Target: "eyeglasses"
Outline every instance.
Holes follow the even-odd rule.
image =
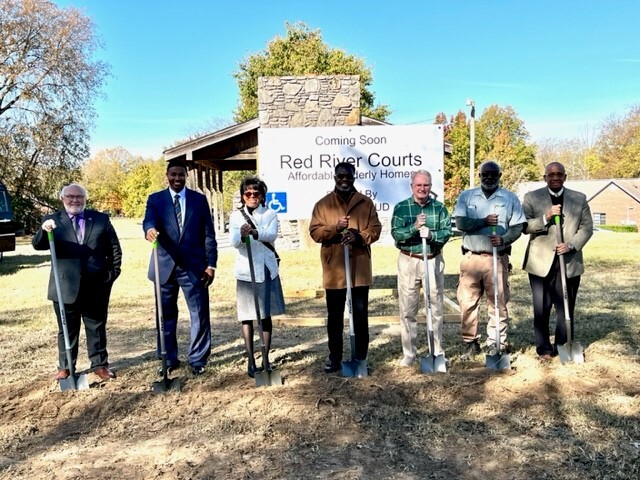
[[[336,174],[335,177],[339,180],[353,180],[354,178],[354,176],[350,174]]]
[[[490,171],[488,172],[484,172],[480,173],[480,177],[483,178],[499,178],[500,176],[500,172]]]
[[[84,195],[64,195],[64,198],[68,200],[80,200],[85,198]]]
[[[256,191],[248,191],[244,192],[244,197],[248,198],[252,197],[257,198],[261,196],[261,193]]]

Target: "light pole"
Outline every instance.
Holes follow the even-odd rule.
[[[467,97],[466,105],[471,107],[470,114],[470,164],[469,183],[469,187],[472,188],[474,187],[474,181],[475,177],[474,173],[475,167],[475,101]]]

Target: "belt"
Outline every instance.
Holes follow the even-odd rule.
[[[473,255],[488,256],[493,256],[493,252],[489,252],[481,251],[477,252],[471,251],[467,251]],[[501,251],[497,252],[498,257],[499,256],[502,256],[506,254],[508,252],[504,251]]]
[[[461,247],[462,253],[464,255],[466,255],[466,253],[470,253],[474,255],[488,256],[492,256],[493,254],[492,252],[482,251],[473,251],[469,250],[464,247]],[[497,256],[510,255],[511,253],[511,245],[509,245],[501,251],[497,252]]]
[[[405,255],[414,258],[421,259],[424,257],[420,254],[417,254],[413,253],[400,249],[400,252]],[[437,253],[427,255],[427,259],[432,259],[439,255],[440,255],[441,251],[435,252]]]

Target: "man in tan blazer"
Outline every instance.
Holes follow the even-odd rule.
[[[522,207],[528,222],[524,233],[531,234],[524,258],[523,269],[528,272],[533,296],[534,324],[536,350],[541,360],[550,360],[557,352],[557,346],[565,344],[567,339],[562,282],[558,258],[559,254],[564,256],[566,265],[568,298],[572,337],[574,328],[573,324],[575,304],[581,275],[584,271],[582,250],[593,234],[593,223],[590,209],[584,194],[564,188],[566,177],[565,168],[561,163],[553,162],[546,166],[544,178],[548,186],[525,194]],[[555,342],[551,345],[549,331],[549,319],[552,305],[555,305],[556,315]],[[560,216],[563,236],[563,241],[558,243],[555,216]]]

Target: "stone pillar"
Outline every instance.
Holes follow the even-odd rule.
[[[361,124],[360,99],[360,80],[358,75],[307,75],[309,76],[259,77],[258,82],[258,104],[260,128],[278,128],[324,126],[352,126]],[[308,234],[308,220],[298,220],[295,228],[280,228],[284,232],[296,232],[299,237],[298,241],[284,241],[288,245],[298,245],[298,248],[307,249],[315,244]]]

